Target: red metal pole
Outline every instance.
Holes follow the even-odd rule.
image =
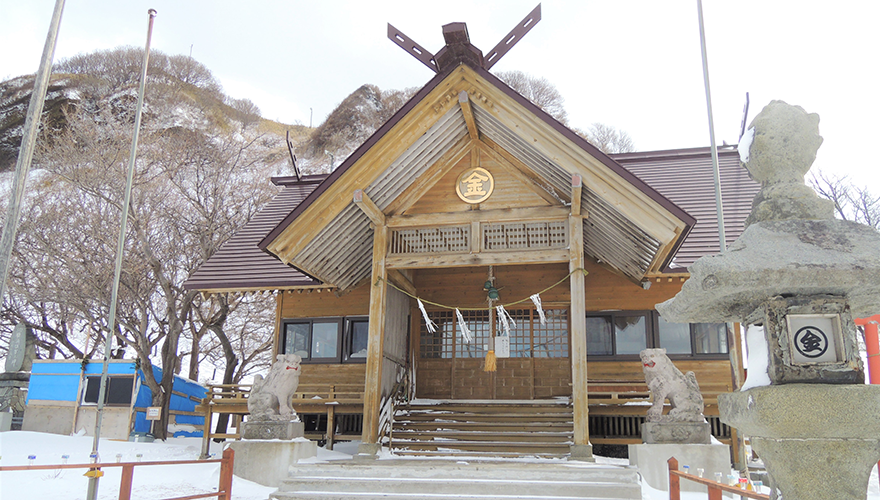
[[[232,487],[234,458],[234,450],[227,448],[223,453],[221,465],[221,469],[218,490],[224,495],[218,495],[218,499],[231,500],[232,498]]]
[[[880,315],[875,315],[867,318],[855,319],[856,325],[865,327],[865,337],[869,374],[869,380],[871,384],[880,384],[880,338],[878,338],[878,323],[880,323]]]
[[[670,500],[680,500],[680,480],[679,476],[673,474],[673,471],[677,471],[679,468],[678,460],[672,457],[667,460],[668,465],[669,477],[668,481],[669,483],[669,496]]]
[[[118,500],[130,500],[133,478],[134,464],[122,466],[122,473]]]
[[[880,384],[880,333],[878,333],[878,323],[880,323],[880,315],[874,315],[867,318],[854,319],[856,325],[865,327],[865,343],[866,343],[869,378],[869,384]],[[878,470],[880,470],[880,462],[878,462]]]

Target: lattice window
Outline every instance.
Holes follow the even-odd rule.
[[[455,355],[456,358],[484,358],[486,354],[490,336],[489,314],[488,310],[480,310],[478,311],[461,311],[463,317],[471,333],[472,341],[469,343],[464,342],[459,329],[456,330],[457,333]]]
[[[489,342],[490,330],[488,309],[477,311],[461,311],[472,337],[472,342],[465,342],[453,311],[429,311],[428,316],[439,326],[435,333],[428,332],[423,319],[421,323],[420,348],[420,358],[484,358]],[[545,310],[546,324],[542,326],[536,310],[532,309],[509,310],[516,324],[510,328],[510,357],[532,357],[551,358],[569,357],[569,333],[568,309],[553,309]],[[504,332],[500,322],[496,326],[496,335]]]
[[[533,327],[533,349],[532,353],[533,357],[549,357],[556,358],[569,356],[569,332],[568,309],[545,309],[546,324],[542,325],[537,317],[537,313],[532,323]]]
[[[391,254],[431,253],[450,252],[467,252],[470,248],[470,225],[459,225],[457,226],[445,226],[429,228],[399,229],[391,231]]]
[[[553,221],[549,222],[515,223],[488,223],[482,225],[483,246],[484,250],[495,250],[538,249],[563,248],[567,247],[567,223],[563,221]]]
[[[436,331],[432,333],[428,331],[423,318],[420,323],[420,357],[424,359],[427,358],[437,359],[441,358],[446,359],[452,358],[454,346],[455,324],[454,311],[432,311],[428,313],[431,319],[437,326]]]

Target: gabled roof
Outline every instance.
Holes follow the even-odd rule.
[[[525,176],[563,205],[570,203],[572,173],[583,176],[582,207],[590,215],[584,226],[585,254],[610,265],[636,281],[649,272],[660,270],[696,220],[627,170],[482,68],[473,68],[465,61],[441,71],[279,224],[262,241],[259,247],[328,283],[346,289],[370,275],[372,236],[370,221],[351,200],[352,192],[362,188],[381,210],[391,216],[397,212],[394,204],[417,179],[434,176],[448,158],[464,154],[469,133],[458,102],[459,92],[467,92],[482,143],[517,158]]]
[[[272,178],[274,183],[284,188],[249,221],[226,242],[184,283],[184,288],[216,292],[305,287],[321,285],[320,282],[296,269],[283,263],[272,255],[258,249],[257,243],[289,213],[291,208],[299,205],[327,176],[323,175],[304,176],[303,181],[297,182],[295,177]]]
[[[683,272],[700,257],[719,253],[718,224],[715,198],[714,179],[710,147],[619,154],[611,155],[615,160],[697,219],[696,224],[664,272]],[[752,208],[752,201],[760,189],[760,184],[751,179],[746,169],[742,166],[735,146],[723,146],[718,148],[718,156],[723,206],[725,237],[728,246],[737,239],[744,229],[744,223]]]
[[[317,281],[259,249],[258,244],[290,211],[296,208],[327,176],[311,176],[298,183],[292,178],[272,179],[284,189],[240,230],[185,283],[185,288],[216,292],[298,288],[319,285]],[[717,222],[710,148],[699,148],[615,154],[613,158],[635,175],[639,177],[676,204],[696,216],[697,222],[664,272],[686,272],[685,268],[700,257],[718,253]],[[752,200],[761,186],[749,178],[748,173],[739,163],[738,152],[731,146],[718,151],[724,207],[726,237],[729,243],[735,240],[742,232],[745,219],[750,211]]]

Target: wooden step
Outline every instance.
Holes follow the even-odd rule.
[[[512,433],[490,432],[465,432],[443,431],[427,432],[405,431],[395,431],[392,436],[395,442],[406,441],[434,441],[441,442],[446,440],[467,441],[504,441],[527,442],[570,443],[573,438],[573,432],[534,432]]]
[[[570,445],[566,443],[527,443],[500,441],[487,441],[483,442],[473,441],[452,441],[426,442],[394,441],[395,454],[400,449],[411,450],[436,451],[446,449],[450,450],[508,452],[517,453],[526,455],[536,453],[564,455],[570,452]]]
[[[440,413],[424,413],[400,415],[395,417],[395,421],[403,421],[420,422],[437,420],[450,421],[475,422],[519,422],[524,420],[524,415],[501,413],[497,414],[457,413],[438,412]],[[573,414],[545,415],[537,414],[539,415],[529,415],[526,420],[534,422],[573,422]]]
[[[440,403],[438,404],[414,404],[399,406],[397,409],[404,412],[415,411],[458,411],[478,413],[483,413],[488,412],[493,413],[501,411],[507,413],[572,413],[572,408],[570,404],[556,403],[545,404],[527,403],[519,403],[515,404],[505,403],[490,403],[484,404],[462,403]]]
[[[451,430],[462,431],[475,431],[482,432],[489,431],[522,432],[561,431],[573,429],[573,424],[569,422],[531,423],[529,422],[454,422],[432,421],[430,422],[395,422],[394,425],[395,432],[409,429],[427,431]]]

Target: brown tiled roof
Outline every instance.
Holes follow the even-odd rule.
[[[682,272],[701,256],[719,253],[718,230],[713,171],[710,148],[699,148],[619,154],[610,156],[678,206],[697,219],[696,224],[679,249],[666,272]],[[750,178],[745,168],[740,165],[738,153],[734,146],[719,147],[718,154],[722,193],[725,234],[727,246],[734,242],[744,229],[744,222],[750,212],[752,201],[760,188],[759,184]]]
[[[212,256],[184,283],[184,288],[208,291],[222,291],[287,288],[320,285],[320,282],[296,269],[283,263],[275,257],[259,249],[257,243],[279,223],[291,210],[302,202],[327,176],[323,175],[304,176],[298,183],[295,178],[288,177],[272,178],[274,183],[284,188]]]

